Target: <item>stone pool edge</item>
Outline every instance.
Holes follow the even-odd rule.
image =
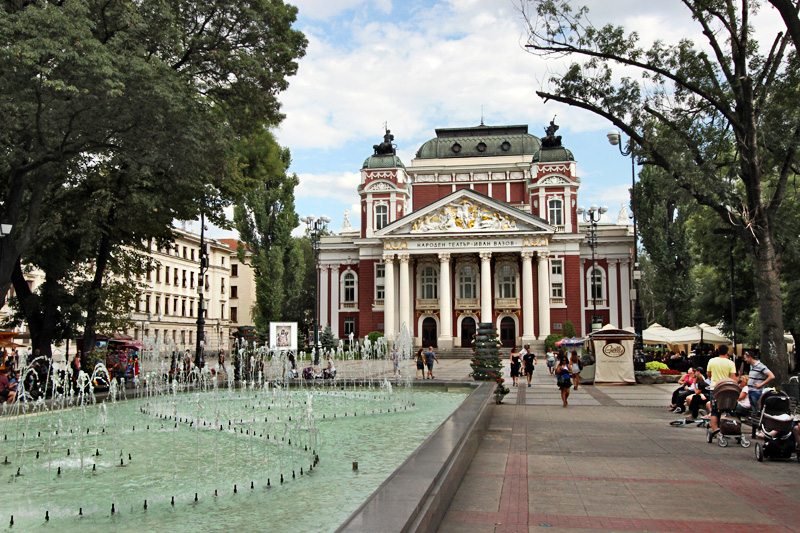
[[[336,531],[352,533],[405,532],[410,531],[421,532],[436,531],[486,431],[494,402],[493,392],[496,386],[494,382],[482,382],[462,403],[370,496]]]

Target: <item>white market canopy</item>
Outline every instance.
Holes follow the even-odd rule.
[[[642,332],[643,340],[644,344],[663,344],[672,345],[676,344],[685,345],[704,343],[718,345],[731,345],[732,341],[725,336],[718,328],[704,323],[699,325],[686,327],[673,331],[656,323],[651,326]]]

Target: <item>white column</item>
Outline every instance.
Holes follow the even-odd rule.
[[[331,329],[335,337],[339,338],[339,317],[340,297],[339,292],[340,286],[339,269],[339,265],[331,265],[331,272]]]
[[[548,252],[537,252],[537,264],[539,307],[539,339],[544,340],[550,333],[550,292],[549,273]]]
[[[619,328],[622,327],[619,318],[619,307],[620,299],[618,291],[618,286],[617,275],[619,260],[613,259],[612,260],[608,260],[609,268],[608,267],[609,286],[607,303],[609,308],[609,322]]]
[[[493,322],[492,311],[491,286],[491,252],[480,252],[481,266],[481,322]]]
[[[409,281],[409,254],[405,253],[397,255],[400,262],[399,284],[399,313],[400,321],[399,328],[401,329],[404,322],[410,332],[412,329],[409,320],[410,300]]]
[[[383,261],[385,265],[384,310],[384,333],[387,339],[393,339],[396,332],[395,329],[395,310],[396,304],[394,274],[394,263],[393,258],[394,254],[384,254]]]
[[[451,294],[450,263],[450,253],[441,253],[438,255],[440,262],[440,284],[439,288],[440,324],[441,328],[438,340],[438,345],[439,349],[447,349],[452,348],[453,341],[452,330],[452,312],[453,300]]]
[[[632,302],[630,297],[631,283],[630,260],[621,261],[620,284],[620,303],[622,311],[622,322],[619,327],[621,328],[630,327],[633,325],[632,318]]]
[[[522,263],[522,312],[523,316],[522,343],[527,344],[536,340],[534,325],[533,278],[532,267],[532,263],[533,251],[521,251]]]
[[[329,297],[328,280],[329,265],[320,265],[319,270],[320,279],[319,288],[320,286],[319,295],[319,325],[323,330],[328,325],[328,301]]]

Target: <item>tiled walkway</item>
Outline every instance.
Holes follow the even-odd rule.
[[[734,443],[725,448],[706,443],[704,430],[694,427],[674,428],[667,423],[676,418],[665,410],[674,385],[634,386],[585,386],[571,393],[569,408],[562,407],[555,381],[541,364],[532,386],[515,388],[494,411],[490,427],[440,527],[439,532],[518,532],[539,530],[610,531],[800,531],[800,464],[795,460],[757,463],[752,448],[744,449]],[[437,378],[461,379],[465,362],[442,363]]]

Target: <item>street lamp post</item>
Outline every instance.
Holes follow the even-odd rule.
[[[327,226],[331,219],[324,215],[317,218],[313,215],[310,215],[300,218],[300,221],[306,224],[314,255],[315,269],[318,265],[319,261],[319,255],[320,239]],[[315,277],[314,319],[314,365],[319,365],[319,273]]]
[[[581,206],[576,211],[578,215],[583,215],[584,220],[590,225],[590,233],[588,243],[592,252],[592,268],[590,288],[592,296],[593,310],[591,329],[593,332],[602,327],[602,318],[597,315],[597,290],[595,285],[596,263],[596,257],[595,253],[597,245],[597,225],[602,215],[609,210],[606,206],[599,207],[593,204],[588,210]]]
[[[202,368],[203,364],[205,311],[204,292],[205,276],[209,266],[209,260],[204,238],[204,213],[201,211],[200,226],[200,248],[199,257],[200,265],[198,283],[198,312],[196,342],[196,351],[195,364],[198,369]]]
[[[607,133],[607,137],[610,144],[618,147],[621,154],[625,157],[630,156],[631,160],[631,206],[634,235],[633,260],[634,261],[633,278],[634,286],[632,298],[634,301],[634,313],[633,320],[636,337],[634,341],[634,365],[637,370],[644,370],[645,359],[644,355],[642,334],[643,326],[643,317],[641,309],[639,292],[639,284],[641,277],[640,266],[638,260],[638,230],[636,220],[635,164],[632,141],[627,149],[622,148],[620,132],[612,129]]]

